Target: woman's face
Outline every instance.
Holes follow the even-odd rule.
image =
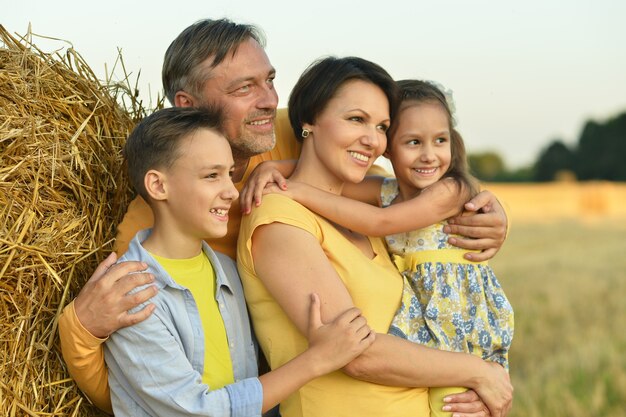
[[[323,111],[317,116],[314,124],[306,124],[302,127],[309,129],[313,133],[305,140],[313,142],[313,147],[318,158],[324,168],[342,182],[348,182],[357,183],[362,181],[367,171],[386,148],[386,131],[390,124],[389,109],[389,102],[384,92],[375,84],[361,80],[349,80],[338,89],[336,94],[327,104]]]

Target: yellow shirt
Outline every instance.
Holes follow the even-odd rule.
[[[174,259],[164,258],[150,253],[176,282],[190,291],[195,301],[202,324],[204,336],[204,367],[202,377],[202,381],[209,386],[211,390],[219,389],[226,385],[234,383],[234,375],[225,326],[215,298],[215,272],[206,254],[202,251],[198,256],[188,259]]]
[[[295,138],[294,134],[289,122],[287,109],[278,109],[275,123],[276,145],[272,150],[252,157],[241,181],[235,184],[236,188],[240,190],[254,168],[262,162],[273,160],[294,160],[299,157],[301,145]],[[152,227],[154,220],[153,214],[150,208],[139,195],[130,204],[122,221],[118,226],[118,232],[115,244],[115,251],[121,256],[127,249],[129,243],[138,231],[147,228]],[[207,239],[206,241],[213,250],[223,253],[234,259],[236,254],[236,242],[241,220],[239,200],[235,200],[229,212],[228,231],[225,237],[218,239]]]
[[[307,231],[317,238],[320,245],[350,293],[355,305],[361,309],[369,324],[377,332],[386,333],[399,304],[403,285],[401,276],[388,257],[384,243],[380,238],[370,238],[372,247],[377,256],[373,259],[369,259],[330,224],[324,219],[289,198],[277,194],[265,195],[263,204],[242,220],[238,248],[238,267],[257,338],[272,369],[279,367],[306,349],[307,341],[271,296],[256,275],[251,253],[251,238],[255,228],[261,225],[277,222],[291,225]],[[384,386],[351,378],[340,371],[313,380],[281,404],[281,416],[286,417],[321,417],[412,416],[429,416],[427,389]]]

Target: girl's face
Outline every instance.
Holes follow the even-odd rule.
[[[390,146],[386,154],[392,163],[400,189],[410,192],[419,191],[439,180],[449,170],[451,159],[451,139],[448,115],[445,110],[439,103],[431,102],[424,102],[418,103],[409,101],[402,104],[397,117],[397,125],[391,139]]]
[[[382,90],[374,84],[363,80],[350,80],[343,84],[321,113],[316,118],[314,124],[306,124],[302,127],[309,129],[313,133],[304,141],[310,141],[319,164],[320,175],[326,172],[340,182],[348,182],[357,183],[362,181],[367,172],[377,157],[381,155],[386,147],[386,134],[390,121],[388,99]]]

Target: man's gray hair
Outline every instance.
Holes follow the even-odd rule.
[[[251,37],[265,48],[265,37],[262,31],[255,26],[247,24],[238,24],[226,19],[213,20],[209,19],[204,19],[193,24],[181,32],[168,48],[165,54],[162,72],[162,79],[165,95],[172,105],[175,105],[174,101],[176,93],[182,90],[200,99],[204,83],[212,76],[209,70],[220,64],[228,54],[234,55],[241,44]],[[214,58],[208,65],[204,62],[210,57]]]

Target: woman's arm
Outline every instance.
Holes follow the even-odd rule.
[[[317,293],[324,302],[321,316],[323,321],[331,320],[343,311],[354,306],[352,300],[346,288],[329,261],[316,238],[305,230],[278,222],[256,228],[252,237],[252,253],[256,273],[270,293],[301,332],[306,335],[307,321],[306,301],[309,293]],[[376,340],[362,355],[344,369],[350,374],[379,384],[417,387],[440,386],[463,386],[477,390],[495,416],[503,416],[502,410],[509,408],[512,392],[507,373],[503,368],[498,369],[472,355],[439,351],[384,334],[377,334]]]
[[[365,235],[379,237],[419,229],[444,220],[460,212],[469,195],[455,180],[447,179],[438,182],[423,190],[419,195],[408,200],[383,208],[326,192],[319,189],[303,183],[289,182],[287,189],[284,193],[313,211],[325,217],[338,224]]]

